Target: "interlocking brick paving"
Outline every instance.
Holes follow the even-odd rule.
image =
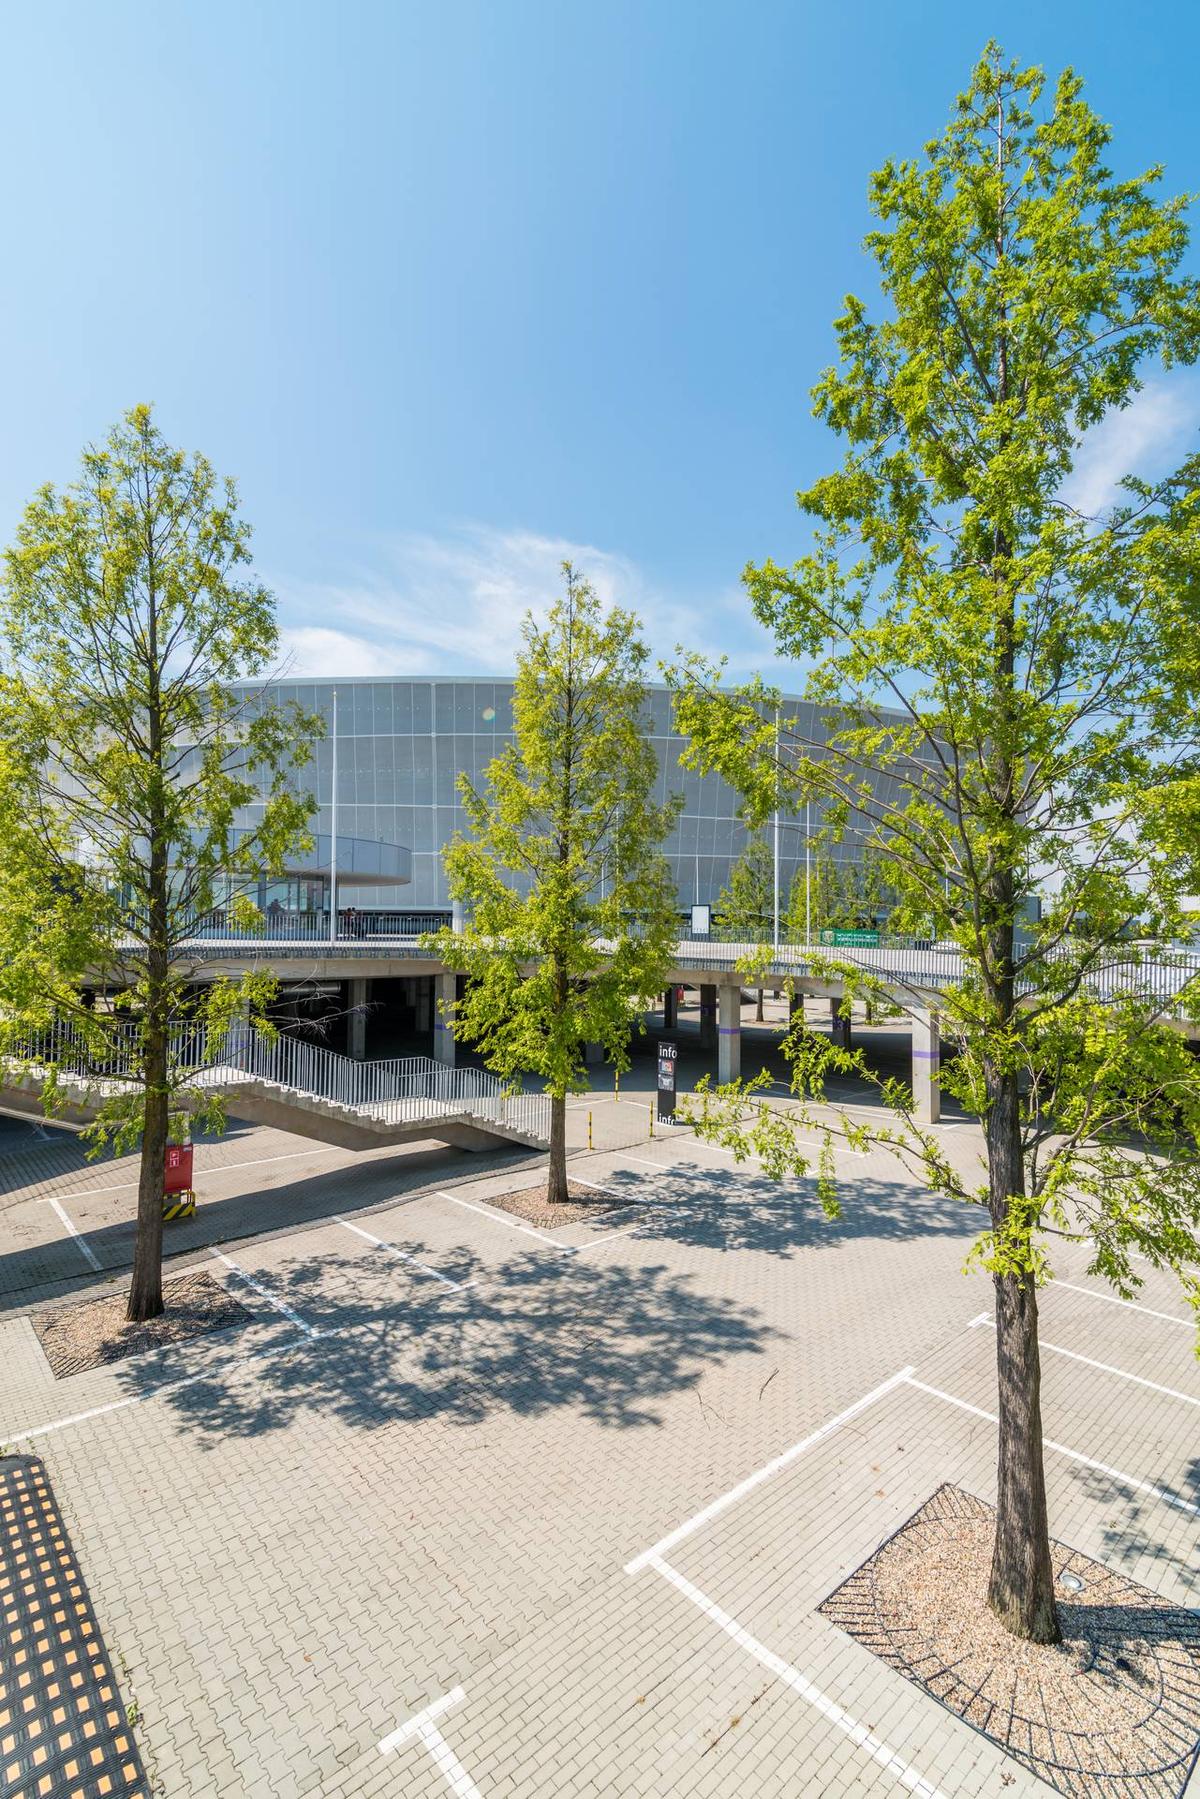
[[[778,1184],[684,1137],[573,1161],[571,1172],[632,1202],[619,1216],[569,1223],[548,1242],[496,1203],[535,1178],[533,1158],[311,1154],[293,1139],[254,1133],[214,1172],[204,1222],[256,1287],[212,1259],[204,1264],[256,1313],[254,1324],[53,1381],[24,1308],[0,1318],[4,1439],[37,1435],[120,1677],[159,1799],[459,1799],[426,1731],[406,1724],[427,1715],[482,1799],[842,1799],[899,1792],[896,1777],[845,1721],[858,1720],[939,1799],[1037,1799],[1036,1776],[822,1616],[818,1605],[945,1481],[993,1496],[995,1336],[968,1324],[991,1299],[987,1278],[962,1270],[975,1219],[919,1190],[885,1154],[847,1158],[843,1216],[826,1220],[808,1183]],[[1089,1468],[1052,1454],[1046,1472],[1056,1531],[1096,1560],[1185,1607],[1200,1594],[1199,1468],[1194,1468],[1200,1373],[1175,1288],[1149,1269],[1145,1313],[1050,1286],[1043,1302],[1045,1339],[1089,1360],[1048,1353],[1044,1397],[1047,1432],[1099,1459]],[[632,1559],[885,1382],[886,1395],[692,1531],[669,1559],[717,1609],[707,1611],[652,1569],[627,1574]],[[55,1191],[107,1269],[123,1251],[116,1220],[129,1198],[83,1173]],[[59,1230],[63,1256],[84,1257],[33,1195],[43,1241]],[[826,1696],[842,1721],[777,1672],[781,1662]],[[1088,1288],[1085,1252],[1065,1245],[1064,1273]],[[963,1131],[946,1137],[948,1154],[974,1154]],[[1125,1368],[1158,1385],[1133,1388],[1111,1371]],[[904,1381],[907,1363],[943,1397]]]
[[[1061,1644],[1039,1645],[1018,1640],[1002,1626],[985,1602],[995,1523],[994,1509],[971,1494],[945,1484],[824,1603],[823,1614],[1059,1791],[1080,1798],[1180,1799],[1200,1751],[1200,1614],[1168,1602],[1092,1558],[1054,1544]]]

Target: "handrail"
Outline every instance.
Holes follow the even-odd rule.
[[[221,1038],[208,1035],[201,1026],[181,1026],[172,1035],[170,1053],[175,1073],[194,1089],[231,1090],[248,1083],[261,1083],[384,1123],[397,1124],[454,1116],[549,1141],[550,1100],[546,1094],[514,1091],[486,1070],[448,1067],[429,1057],[408,1057],[363,1063],[297,1037],[281,1034],[272,1039],[245,1023],[235,1023]],[[111,1031],[100,1060],[89,1054],[80,1034],[63,1021],[22,1045],[20,1055],[7,1058],[30,1068],[49,1069],[91,1083],[122,1083],[135,1078],[141,1058],[137,1027],[124,1022]]]

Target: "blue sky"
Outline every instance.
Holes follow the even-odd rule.
[[[868,173],[888,155],[913,153],[938,129],[988,34],[1053,72],[1073,61],[1115,133],[1114,166],[1126,172],[1163,160],[1170,191],[1200,188],[1193,91],[1200,50],[1200,9],[1169,0],[1138,13],[1103,0],[791,3],[677,4],[672,0],[458,0],[96,5],[61,3],[6,11],[1,171],[7,255],[0,310],[7,429],[0,440],[0,534],[39,481],[70,479],[79,448],[135,401],[153,400],[166,433],[236,476],[297,671],[498,672],[510,666],[519,615],[551,590],[558,559],[569,553],[610,593],[641,610],[659,651],[680,640],[729,653],[736,668],[770,667],[770,648],[749,620],[737,580],[747,558],[798,554],[805,536],[793,492],[831,462],[836,448],[809,415],[808,388],[831,352],[830,323],[847,288],[870,289],[861,249]],[[1200,385],[1188,374],[1152,384],[1142,405],[1089,447],[1080,477],[1099,492],[1133,451],[1144,468],[1189,446],[1200,423]]]

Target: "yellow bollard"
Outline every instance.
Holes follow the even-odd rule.
[[[619,1070],[614,1067],[614,1099],[619,1101]]]
[[[654,1118],[655,1108],[653,1104],[648,1108],[649,1114],[649,1134],[651,1141],[654,1136]]]
[[[592,1127],[593,1117],[592,1112],[589,1108],[588,1119],[588,1147],[590,1151],[593,1147],[593,1132]]]

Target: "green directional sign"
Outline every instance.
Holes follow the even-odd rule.
[[[878,947],[880,942],[880,934],[877,930],[855,929],[823,929],[820,934],[821,944],[837,947]]]

